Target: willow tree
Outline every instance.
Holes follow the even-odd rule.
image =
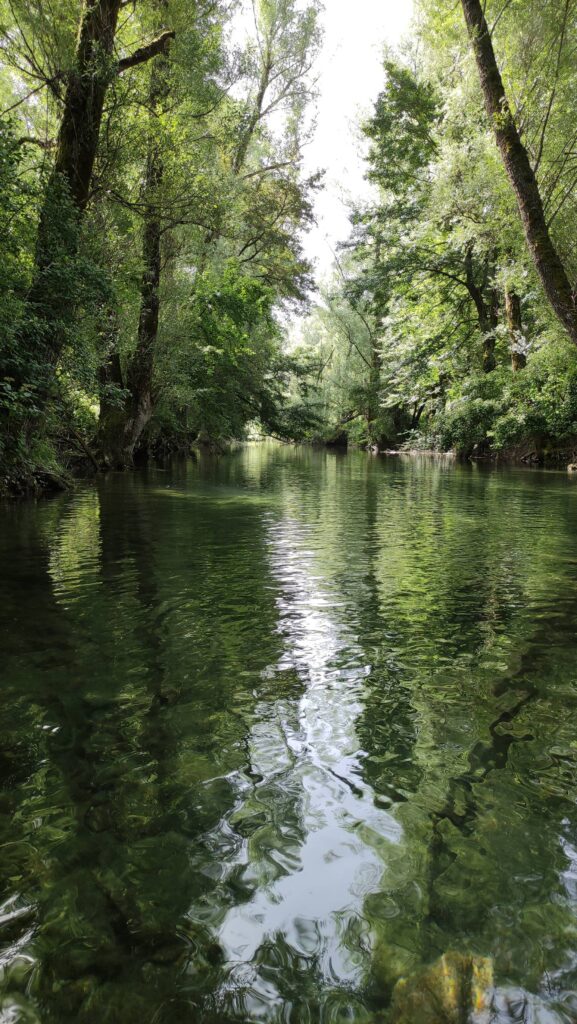
[[[255,6],[255,34],[247,41],[233,95],[226,94],[203,106],[214,111],[201,123],[200,138],[212,141],[194,145],[200,157],[197,169],[189,178],[188,189],[200,179],[210,183],[208,195],[201,195],[171,237],[180,255],[160,292],[164,312],[155,351],[152,383],[153,417],[143,447],[161,433],[163,444],[199,442],[218,443],[225,437],[238,437],[247,421],[267,414],[276,404],[280,342],[274,311],[281,303],[301,301],[310,282],[308,265],[303,256],[299,234],[311,217],[309,192],[314,183],[302,173],[302,147],[306,133],[306,106],[314,89],[309,74],[318,38],[315,4],[302,11],[293,0],[265,0]],[[136,349],[130,363],[138,373],[139,354]],[[222,83],[226,63],[216,79]]]
[[[238,174],[244,166],[251,143],[259,126],[276,112],[288,109],[302,113],[311,96],[310,75],[319,38],[316,6],[312,4],[300,11],[293,0],[259,0],[255,7],[256,38],[248,52],[251,82],[233,160],[234,171]]]

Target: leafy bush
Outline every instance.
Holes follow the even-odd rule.
[[[548,344],[535,352],[524,370],[515,374],[507,367],[502,367],[491,373],[469,378],[458,397],[454,398],[428,425],[428,432],[435,436],[437,445],[443,450],[453,449],[460,454],[470,454],[474,449],[501,450],[529,439],[536,439],[544,445],[569,439],[577,434],[577,354],[570,344],[562,339]]]

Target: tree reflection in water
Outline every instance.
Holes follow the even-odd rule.
[[[576,683],[577,563],[574,559],[574,489],[561,475],[497,472],[252,445],[236,456],[109,478],[60,500],[2,510],[0,616],[4,648],[1,757],[2,1011],[7,1020],[62,1022],[304,1022],[433,1019],[423,999],[443,979],[440,1005],[464,1021],[482,988],[493,981],[491,1020],[575,1020],[576,768],[572,715]]]

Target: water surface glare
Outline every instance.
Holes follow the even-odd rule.
[[[577,482],[560,473],[481,469],[440,460],[383,459],[261,444],[219,459],[205,457],[128,475],[115,474],[56,499],[0,508],[0,676],[0,1024],[377,1024],[410,1024],[399,1000],[399,978],[420,987],[443,955],[471,957],[492,973],[487,1003],[471,1014],[412,1009],[411,1023],[576,1024],[577,1014]]]

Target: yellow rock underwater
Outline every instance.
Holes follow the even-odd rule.
[[[391,1011],[391,1024],[484,1024],[489,1018],[493,981],[492,960],[448,951],[439,960],[410,978],[399,980],[394,990]]]

